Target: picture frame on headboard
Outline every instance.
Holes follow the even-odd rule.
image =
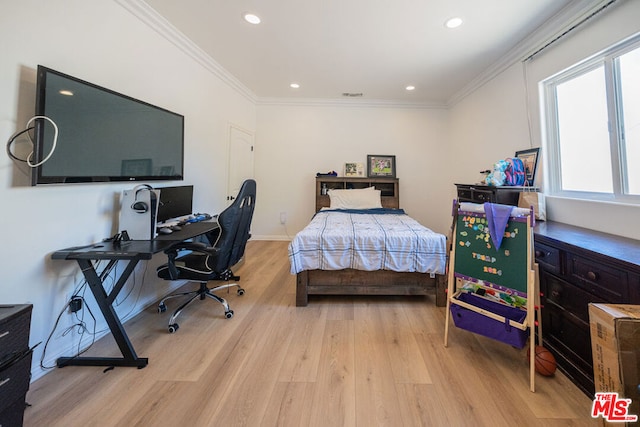
[[[365,175],[364,168],[364,164],[360,162],[349,162],[345,163],[345,168],[344,175],[347,177],[364,177]]]
[[[526,178],[526,184],[530,186],[534,185],[535,178],[540,148],[535,148],[531,149],[523,150],[515,152],[515,157],[521,159],[524,165]]]
[[[396,155],[367,155],[367,176],[370,178],[381,177],[385,177],[396,178]]]

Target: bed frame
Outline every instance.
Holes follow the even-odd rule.
[[[447,281],[445,275],[433,275],[426,273],[395,272],[386,270],[370,271],[364,271],[349,269],[335,271],[319,270],[306,270],[297,274],[296,287],[296,306],[307,306],[309,295],[435,295],[436,306],[441,307],[446,306],[446,295]]]
[[[435,295],[436,305],[440,307],[446,306],[446,298],[447,280],[446,275],[434,275],[427,273],[396,272],[387,270],[365,271],[347,269],[343,270],[309,270],[298,273],[296,283],[296,306],[307,306],[309,295]],[[380,186],[390,194],[382,199],[384,207],[399,209],[398,178],[378,178],[318,177],[316,181],[316,212],[325,207],[329,207],[330,199],[326,194],[322,194],[322,184],[331,188],[364,188],[370,186]]]

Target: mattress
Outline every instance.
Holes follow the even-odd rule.
[[[446,237],[425,227],[399,209],[339,210],[326,209],[317,213],[306,227],[295,236],[288,249],[292,275],[305,270],[331,270],[354,269],[367,271],[386,270],[401,272],[411,272],[444,274],[446,262]]]

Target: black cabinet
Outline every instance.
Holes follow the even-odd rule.
[[[559,367],[583,392],[593,399],[594,392],[594,379],[588,308],[588,303],[640,304],[640,241],[612,235],[569,225],[548,221],[537,223],[534,232],[535,257],[539,266],[542,313],[542,327],[544,344],[555,356]]]
[[[518,206],[519,193],[525,191],[538,191],[537,187],[507,186],[500,186],[500,187],[477,184],[455,184],[457,189],[457,198],[459,202],[485,203],[486,202]]]
[[[31,351],[29,347],[29,340],[32,305],[26,304],[24,305],[0,305],[0,426],[21,426],[25,408],[25,396],[28,390],[30,382],[31,358]]]

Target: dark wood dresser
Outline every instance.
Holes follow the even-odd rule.
[[[25,396],[28,390],[30,382],[31,360],[32,353],[29,347],[29,341],[32,304],[22,305],[0,305],[0,426],[9,426],[13,427],[22,425],[25,406]]]
[[[485,203],[486,202],[518,206],[519,193],[525,191],[538,191],[538,187],[508,186],[491,186],[479,184],[455,184],[457,189],[457,198],[459,202]]]
[[[544,344],[555,356],[560,370],[592,399],[594,394],[594,380],[588,309],[588,303],[593,302],[620,304],[640,304],[640,241],[555,222],[537,222],[534,231],[535,258],[540,268],[540,280],[542,312],[542,327]]]

